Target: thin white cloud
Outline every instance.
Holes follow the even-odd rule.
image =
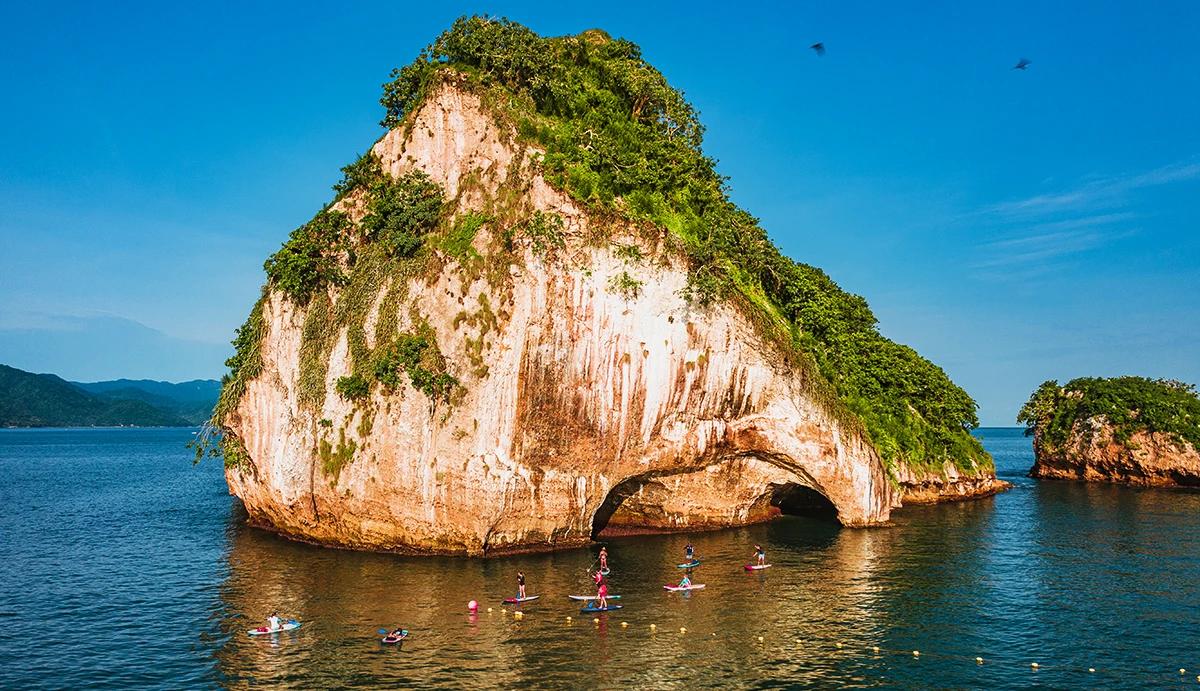
[[[987,206],[974,215],[975,222],[990,230],[991,240],[978,244],[979,260],[972,265],[988,276],[1007,279],[1024,278],[1045,273],[1069,256],[1100,248],[1116,240],[1136,234],[1140,230],[1131,226],[1139,214],[1124,210],[1136,201],[1133,191],[1187,181],[1200,179],[1200,163],[1180,162],[1144,172],[1086,181],[1073,188]]]
[[[1200,178],[1200,163],[1186,163],[1180,162],[1135,175],[1126,175],[1090,181],[1075,188],[1058,192],[1036,195],[1025,199],[1000,203],[990,207],[984,212],[1011,219],[1026,219],[1072,211],[1092,210],[1123,205],[1129,191]]]

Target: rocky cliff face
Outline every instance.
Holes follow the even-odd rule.
[[[1051,479],[1119,483],[1143,486],[1200,486],[1200,452],[1190,444],[1178,440],[1172,435],[1142,431],[1132,434],[1126,443],[1116,439],[1111,426],[1100,416],[1075,425],[1065,444],[1057,445],[1049,444],[1039,429],[1034,432],[1035,465],[1030,470],[1030,477]]]
[[[305,404],[303,356],[317,303],[304,308],[277,291],[265,297],[261,372],[249,382],[226,426],[244,443],[250,465],[226,471],[230,490],[243,500],[253,522],[298,539],[361,549],[474,555],[585,544],[601,531],[687,530],[745,524],[789,511],[833,516],[850,527],[885,523],[901,495],[852,417],[842,413],[788,352],[764,338],[741,310],[726,302],[702,309],[684,299],[688,268],[661,236],[616,219],[592,217],[537,173],[536,152],[519,146],[473,93],[449,84],[429,96],[409,127],[393,129],[373,147],[386,172],[396,176],[419,169],[443,187],[460,214],[516,204],[523,216],[542,211],[562,218],[564,246],[547,248],[517,240],[514,260],[496,270],[495,249],[501,229],[484,224],[472,241],[472,260],[442,256],[440,270],[415,276],[391,276],[367,297],[366,346],[373,349],[380,324],[429,330],[462,388],[450,402],[438,402],[407,383],[353,402],[335,392],[338,379],[351,373],[355,348],[347,328],[334,333],[328,353],[321,353],[318,406]],[[951,477],[932,491],[950,497],[991,478],[990,470],[964,484]],[[336,311],[350,288],[329,287],[325,297]],[[361,215],[353,194],[337,207]],[[330,473],[329,458],[342,460]]]

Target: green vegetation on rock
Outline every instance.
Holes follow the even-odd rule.
[[[725,179],[715,171],[715,162],[702,153],[703,129],[696,110],[643,58],[637,45],[593,29],[577,36],[544,38],[513,21],[464,16],[408,65],[394,71],[384,87],[385,127],[411,126],[409,118],[435,88],[447,81],[480,90],[501,119],[511,124],[519,139],[546,151],[539,164],[547,180],[598,214],[613,214],[667,231],[665,238],[685,255],[690,266],[687,296],[703,306],[725,299],[744,311],[766,338],[792,354],[794,363],[807,371],[810,390],[853,426],[861,425],[890,468],[900,461],[916,467],[937,467],[948,460],[965,470],[991,468],[991,459],[969,432],[978,425],[975,402],[940,369],[911,350],[880,335],[876,320],[863,298],[844,292],[823,271],[784,257],[752,216],[732,203]],[[549,251],[555,228],[536,218],[524,227],[536,250]],[[637,287],[626,281],[612,288],[633,297]]]
[[[458,380],[446,372],[446,361],[432,336],[432,330],[425,326],[419,334],[403,334],[374,360],[374,374],[377,381],[390,388],[400,387],[403,382],[402,375],[406,373],[412,385],[432,399],[447,402],[460,386]]]
[[[1075,432],[1087,439],[1096,431],[1090,421],[1111,426],[1114,440],[1125,445],[1136,432],[1163,433],[1171,436],[1179,443],[1187,442],[1200,449],[1200,401],[1193,385],[1171,380],[1136,377],[1113,378],[1077,378],[1060,387],[1057,381],[1046,381],[1033,393],[1018,415],[1017,421],[1026,425],[1026,435],[1037,433],[1042,442],[1052,448],[1061,448]]]
[[[370,392],[370,384],[363,378],[357,375],[352,375],[339,378],[336,384],[336,390],[338,394],[347,400],[353,401],[362,399],[368,396]]]

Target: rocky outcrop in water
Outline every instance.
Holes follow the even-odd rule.
[[[1169,434],[1137,432],[1124,441],[1117,439],[1112,426],[1098,418],[1080,425],[1063,445],[1048,443],[1044,436],[1034,432],[1034,446],[1036,461],[1029,473],[1031,477],[1046,479],[1118,483],[1142,486],[1200,486],[1200,456],[1195,447]]]
[[[1036,390],[1021,411],[1018,420],[1027,424],[1027,434],[1032,434],[1036,461],[1030,472],[1030,477],[1095,482],[1108,482],[1147,486],[1200,486],[1200,457],[1195,442],[1200,439],[1200,402],[1193,386],[1174,380],[1120,377],[1111,379],[1079,378],[1061,386],[1055,381],[1047,381]]]

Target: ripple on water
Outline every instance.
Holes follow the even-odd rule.
[[[660,585],[677,581],[686,535],[611,539],[612,586],[626,608],[593,621],[564,595],[588,591],[593,549],[482,560],[400,557],[313,548],[246,527],[240,505],[226,494],[217,464],[189,465],[188,430],[0,430],[0,583],[0,661],[0,687],[7,688],[383,688],[770,688],[1023,689],[1033,686],[1132,689],[1180,684],[1178,668],[1198,668],[1200,546],[1195,528],[1200,493],[1037,482],[1023,476],[1033,461],[1028,440],[1008,429],[983,431],[984,442],[1014,490],[987,500],[898,510],[893,529],[849,530],[810,519],[786,518],[770,524],[689,536],[706,559],[692,576],[708,588],[688,594],[668,593]],[[523,607],[523,619],[501,613],[501,599],[515,591],[515,571],[523,570],[539,600]],[[252,638],[244,634],[273,611],[306,623],[294,633]],[[413,636],[400,647],[380,646],[377,628],[410,628]],[[745,573],[755,543],[765,544],[773,569]],[[483,605],[477,618],[464,612],[470,598]]]

